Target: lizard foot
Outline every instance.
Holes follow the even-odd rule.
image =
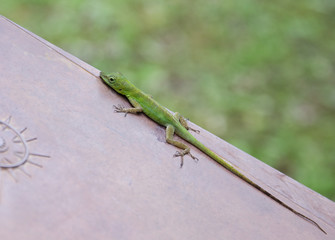
[[[181,162],[180,167],[181,169],[184,163],[184,158],[183,160],[184,155],[189,154],[192,158],[194,161],[198,162],[199,159],[192,155],[188,149],[188,151],[184,150],[185,151],[178,151],[172,156],[175,157],[181,157]]]
[[[113,105],[115,109],[114,112],[120,113],[121,112],[125,113],[124,117],[126,117],[128,113],[125,109],[125,107],[124,107],[119,104],[118,106]]]
[[[188,130],[194,131],[194,132],[199,134],[200,132],[200,130],[195,129],[188,127]]]

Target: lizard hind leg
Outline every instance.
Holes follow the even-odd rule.
[[[188,126],[187,121],[180,113],[176,112],[175,111],[174,116],[180,123],[180,124],[188,130],[195,131],[193,132],[200,133],[200,131],[196,129],[194,129]]]
[[[181,157],[181,162],[180,169],[183,165],[184,161],[183,157],[188,154],[196,161],[198,161],[198,159],[190,153],[190,147],[183,143],[175,140],[173,138],[174,132],[175,130],[173,126],[172,125],[168,125],[166,129],[166,142],[179,148],[183,150],[179,151],[178,151],[172,156],[175,157]]]

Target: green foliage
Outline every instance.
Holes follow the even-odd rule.
[[[150,0],[128,1],[62,0],[58,1],[46,0],[12,0],[2,4],[2,14],[17,23],[102,70],[123,72],[142,89],[155,97],[168,108],[181,112],[193,121],[238,147],[278,169],[331,199],[335,200],[335,83],[334,79],[335,51],[335,2],[331,0],[308,0],[295,2],[286,0],[269,1],[233,0],[224,1],[210,0],[205,3],[199,0],[185,1],[172,0],[168,1]]]

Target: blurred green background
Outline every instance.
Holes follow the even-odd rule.
[[[173,111],[178,111],[194,122],[234,145],[327,197],[335,201],[335,30],[335,0],[308,0],[300,1],[278,0],[269,1],[238,0],[218,1],[214,0],[202,1],[198,0],[178,1],[140,0],[136,1],[112,0],[12,0],[1,3],[1,14],[45,39],[69,52],[99,69],[106,71],[121,71],[138,86],[155,97],[160,102]]]

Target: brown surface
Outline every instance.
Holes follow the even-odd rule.
[[[125,118],[113,112],[112,104],[128,104],[123,98],[106,88],[97,77],[99,71],[4,18],[0,16],[0,121],[12,116],[11,125],[19,130],[29,127],[22,135],[26,138],[38,137],[37,141],[28,142],[30,152],[50,155],[50,158],[30,155],[29,160],[42,164],[43,168],[27,163],[19,169],[1,170],[0,239],[26,239],[231,239],[335,239],[335,207],[334,203],[202,129],[197,137],[219,154],[226,158],[262,186],[293,207],[318,222],[329,234],[324,234],[311,224],[295,215],[233,175],[193,147],[192,151],[201,160],[196,164],[187,156],[183,168],[179,169],[179,160],[171,158],[176,149],[164,142],[164,129],[142,115],[129,115]],[[31,178],[19,170],[24,168]]]

